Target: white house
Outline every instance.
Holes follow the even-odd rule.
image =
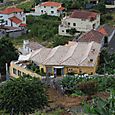
[[[32,52],[41,48],[43,48],[43,46],[37,42],[26,40],[24,40],[23,43],[23,47],[21,48],[19,48],[19,50],[23,55],[28,54]]]
[[[74,35],[79,35],[81,33],[87,32],[93,29],[95,29],[99,27],[100,23],[100,14],[95,12],[86,11],[80,10],[74,10],[71,14],[70,16],[65,16],[62,20],[61,24],[59,26],[59,35],[70,36],[71,36],[69,32],[71,29],[75,29],[75,31],[76,31]]]
[[[65,9],[62,4],[63,3],[54,2],[48,1],[50,2],[44,2],[40,4],[39,3],[36,7],[35,5],[35,13],[39,15],[46,14],[52,16],[60,16],[62,13],[63,15],[63,13]]]
[[[22,9],[21,9],[14,7],[10,7],[12,8],[7,8],[1,11],[0,12],[0,22],[2,19],[4,23],[0,23],[3,24],[6,26],[19,27],[25,27],[26,25],[26,16]]]

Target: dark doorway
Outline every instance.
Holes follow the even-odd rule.
[[[57,71],[57,76],[61,76],[61,68],[58,68]]]

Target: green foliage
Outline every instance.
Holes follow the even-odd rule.
[[[104,3],[103,2],[99,2],[101,3],[98,3],[98,5],[96,5],[94,9],[98,11],[103,14],[104,13],[106,12],[106,7]]]
[[[9,63],[8,64],[13,60],[16,60],[18,58],[18,54],[17,51],[13,45],[10,41],[9,39],[3,38],[1,39],[0,40],[0,68],[3,74],[4,74],[5,67],[5,63]]]
[[[90,95],[100,91],[106,91],[110,89],[115,89],[115,78],[110,76],[110,77],[105,76],[103,77],[87,77],[85,78],[71,75],[67,75],[69,76],[64,77],[61,82],[60,84],[62,85],[65,92],[65,93],[69,94],[78,95]]]
[[[65,7],[69,9],[72,8],[76,8],[80,9],[81,8],[85,8],[86,3],[90,2],[88,1],[90,0],[66,0],[66,3],[65,0],[53,0],[51,1],[55,1],[63,3]]]
[[[55,46],[61,45],[67,43],[68,40],[73,39],[70,37],[65,37],[57,35],[58,33],[58,27],[60,23],[60,18],[51,16],[43,15],[41,16],[36,17],[30,16],[28,16],[27,19],[28,28],[30,31],[30,33],[28,35],[29,38],[36,38],[36,40],[43,43],[44,45],[44,42],[47,42],[48,48],[50,43],[50,47]]]
[[[115,53],[110,54],[107,48],[105,50],[104,48],[101,52],[100,57],[100,65],[97,71],[97,73],[102,74],[108,73],[109,74],[114,74],[115,72],[115,63],[114,65],[115,61]]]
[[[45,89],[43,85],[39,79],[32,77],[28,75],[23,75],[25,76],[16,79],[12,79],[8,81],[3,85],[1,86],[0,91],[0,109],[3,110],[8,111],[6,112],[11,112],[12,109],[14,109],[14,112],[15,114],[24,113],[22,114],[27,113],[31,113],[38,109],[40,109],[47,105],[47,97],[45,93]]]
[[[89,104],[85,103],[84,106],[84,112],[88,114],[101,115],[114,115],[115,113],[115,90],[111,90],[111,93],[109,98],[105,100],[106,99],[96,98],[94,99],[92,104]]]
[[[71,35],[73,35],[77,32],[75,28],[71,28],[73,29],[67,29],[68,33]]]
[[[88,80],[90,81],[85,82],[87,81],[83,81],[78,84],[78,89],[82,91],[84,93],[88,95],[91,95],[97,92],[98,88],[97,90],[98,86],[98,85],[97,81],[93,80]]]

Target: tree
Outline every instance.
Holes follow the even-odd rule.
[[[11,112],[13,110],[14,113],[17,114],[22,113],[23,115],[31,113],[38,109],[40,109],[44,107],[46,104],[47,106],[47,97],[45,93],[45,89],[43,85],[39,79],[34,77],[32,77],[28,75],[23,75],[25,76],[16,79],[12,79],[8,81],[4,84],[1,86],[0,91],[0,109],[3,110],[8,111],[6,112]]]
[[[5,63],[9,63],[8,64],[13,60],[16,60],[18,57],[18,53],[14,46],[13,45],[10,41],[9,39],[3,38],[1,39],[0,40],[0,68],[2,72],[3,75],[5,71]]]

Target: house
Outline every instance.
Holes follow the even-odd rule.
[[[27,67],[29,66],[31,62],[27,61],[29,62],[25,61],[12,61],[10,64],[10,76],[13,77],[18,78],[24,75],[29,75],[33,77],[35,77],[41,79],[41,76],[35,72],[34,72]]]
[[[95,42],[72,42],[68,44],[67,44],[64,46],[58,46],[54,48],[41,48],[31,53],[27,59],[23,58],[23,55],[18,61],[18,67],[19,65],[21,66],[17,68],[17,61],[12,61],[10,67],[10,72],[11,76],[15,77],[16,76],[12,73],[17,73],[15,72],[16,70],[20,71],[19,74],[23,74],[22,73],[28,74],[28,72],[26,73],[26,69],[25,71],[25,72],[21,69],[22,67],[22,66],[26,68],[26,66],[22,65],[24,64],[19,62],[27,61],[27,60],[32,62],[36,65],[38,66],[40,71],[42,70],[47,76],[52,75],[59,76],[63,76],[67,74],[72,72],[77,74],[81,74],[85,73],[90,74],[95,74],[96,72],[97,67],[99,58],[99,56],[101,45]]]
[[[28,53],[32,52],[41,48],[43,48],[43,46],[37,42],[30,41],[28,40],[24,40],[23,43],[23,47],[18,49],[20,50],[19,51],[24,55],[24,54],[28,54]]]
[[[84,33],[90,31],[90,30],[98,28],[100,24],[100,14],[95,12],[86,11],[80,10],[74,10],[71,14],[70,16],[67,16],[63,18],[60,25],[59,26],[59,35],[67,36],[71,36],[70,32],[73,31],[74,28],[75,32],[74,36],[81,34],[79,33]]]
[[[52,16],[59,16],[64,13],[65,9],[62,4],[62,3],[55,2],[47,1],[49,2],[44,2],[40,4],[39,3],[36,7],[35,5],[35,14],[42,15],[42,14],[46,14]]]
[[[41,68],[43,68],[47,75],[51,74],[52,75],[56,74],[56,76],[62,76],[70,72],[73,72],[79,74],[85,73],[90,74],[95,74],[97,67],[98,62],[98,58],[100,50],[101,45],[95,42],[89,42],[91,43],[85,42],[75,42],[64,46],[58,46],[54,48],[42,48],[34,52],[30,58],[30,60],[36,64]]]
[[[7,26],[3,26],[0,30],[0,37],[4,37],[7,36],[11,38],[16,38],[24,34],[26,34],[27,31],[26,28],[15,27]]]
[[[90,42],[94,41],[102,45],[103,47],[104,43],[104,35],[101,33],[95,30],[92,30],[88,32],[81,35],[76,41],[79,42]]]
[[[0,20],[2,20],[1,24],[5,26],[18,27],[25,27],[26,25],[26,16],[22,9],[21,9],[14,7],[10,7],[12,8],[7,8],[1,11],[0,12]]]
[[[109,24],[105,24],[101,26],[96,30],[101,33],[105,36],[106,39],[105,40],[106,43],[109,43],[115,34],[115,29],[111,26]]]

